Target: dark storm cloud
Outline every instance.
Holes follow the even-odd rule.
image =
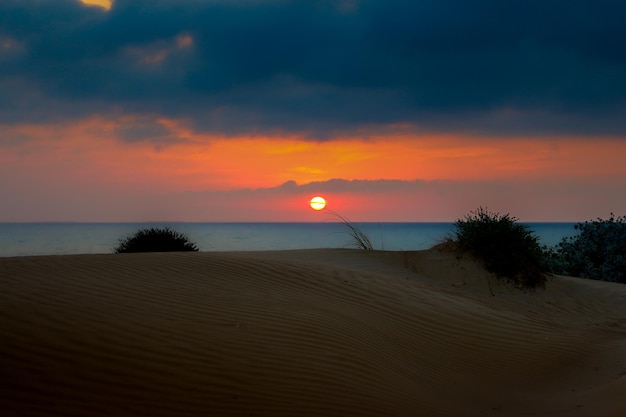
[[[0,118],[3,122],[52,120],[96,113],[123,112],[188,118],[195,129],[228,133],[270,131],[299,131],[319,137],[365,125],[411,124],[427,130],[469,130],[486,134],[592,133],[622,135],[626,134],[626,24],[626,3],[618,1],[546,1],[454,0],[422,1],[234,1],[116,0],[109,13],[74,1],[3,0],[0,7]]]
[[[169,130],[152,119],[147,117],[141,117],[143,118],[122,121],[116,129],[117,136],[124,141],[132,143],[132,142],[145,141],[148,137],[151,142],[163,144],[164,145],[181,142],[182,140],[171,134]]]

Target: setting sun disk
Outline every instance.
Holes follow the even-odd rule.
[[[318,211],[324,209],[326,205],[326,201],[323,197],[317,196],[311,199],[309,203],[312,209]]]

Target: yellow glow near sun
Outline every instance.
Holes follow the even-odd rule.
[[[326,205],[326,201],[323,197],[317,196],[311,199],[309,203],[312,209],[318,211],[324,209]]]
[[[80,0],[80,1],[83,5],[92,6],[97,6],[102,8],[108,11],[110,10],[112,6],[113,0]]]

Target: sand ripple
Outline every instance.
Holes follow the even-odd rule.
[[[315,250],[248,253],[188,253],[0,258],[0,409],[3,416],[522,416],[626,416],[626,286],[563,277],[552,278],[544,290],[525,293],[500,284],[474,261],[434,250],[411,253],[371,253],[348,250]]]

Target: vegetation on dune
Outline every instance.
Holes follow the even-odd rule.
[[[454,223],[455,231],[450,239],[459,249],[470,253],[483,261],[486,269],[494,273],[499,277],[510,279],[517,287],[530,288],[544,285],[546,278],[545,272],[616,282],[626,283],[626,216],[616,217],[612,212],[608,219],[600,219],[578,223],[573,227],[581,233],[575,236],[563,238],[555,247],[541,246],[537,237],[528,226],[518,223],[518,219],[507,214],[502,215],[481,207]],[[141,229],[132,235],[120,240],[118,247],[114,249],[115,253],[191,251],[198,251],[196,244],[190,241],[186,235],[166,227]],[[346,226],[354,247],[364,250],[373,250],[373,246],[367,235],[348,219],[335,212],[329,211],[334,215]]]
[[[525,288],[533,288],[544,284],[546,279],[542,270],[544,254],[536,236],[527,226],[517,223],[518,219],[507,214],[503,215],[489,211],[485,208],[480,207],[454,223],[455,231],[452,240],[457,243],[459,248],[470,253],[483,261],[486,268],[500,277],[508,278],[517,286]]]
[[[189,241],[186,235],[172,230],[168,227],[163,228],[148,228],[139,230],[134,234],[120,240],[119,246],[115,249],[115,253],[157,252],[199,251],[195,243]]]
[[[331,210],[326,210],[338,218],[345,225],[352,240],[352,245],[358,249],[365,250],[373,250],[373,246],[367,234],[360,229],[355,224],[345,217]]]
[[[608,219],[598,219],[575,224],[574,229],[580,231],[578,235],[563,238],[555,247],[541,246],[537,238],[528,226],[517,223],[517,219],[507,214],[503,215],[491,212],[482,207],[454,223],[455,231],[451,240],[457,244],[460,249],[468,252],[482,260],[489,271],[493,272],[499,277],[509,278],[520,287],[536,287],[545,283],[545,272],[622,283],[626,283],[626,216],[616,217],[612,212]]]
[[[545,268],[549,271],[554,273],[615,282],[626,283],[626,216],[616,217],[611,213],[609,219],[598,219],[575,224],[575,229],[580,231],[579,235],[563,238],[555,248],[545,248]]]

